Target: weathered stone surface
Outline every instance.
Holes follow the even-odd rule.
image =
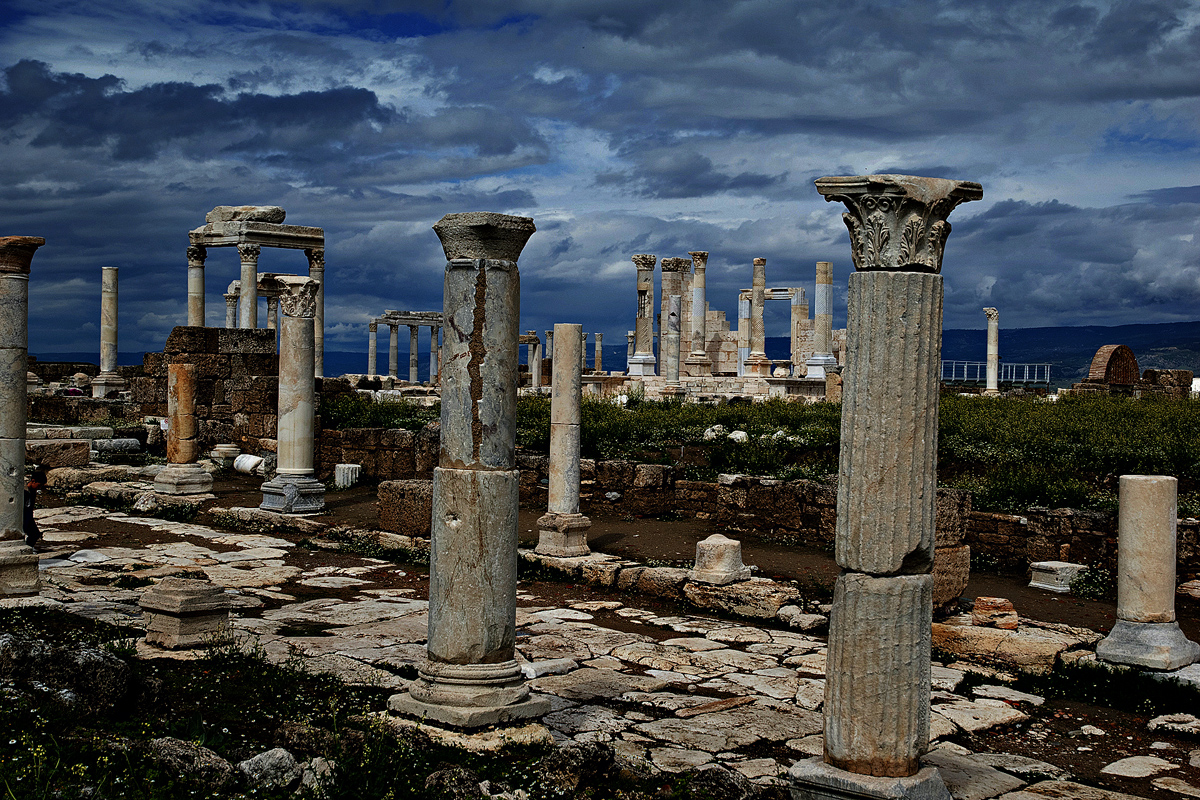
[[[773,708],[763,705],[748,705],[741,707],[687,719],[666,718],[636,725],[633,729],[648,737],[692,749],[715,753],[749,746],[762,741],[781,742],[791,737],[814,734],[821,729],[820,714],[799,709]]]
[[[1000,753],[981,753],[974,756],[975,760],[992,767],[1026,779],[1040,779],[1069,780],[1072,776],[1068,770],[1049,763],[1019,755]]]
[[[1110,763],[1101,769],[1101,773],[1130,778],[1144,778],[1156,775],[1166,771],[1178,769],[1178,766],[1164,759],[1152,756],[1132,756]]]
[[[768,619],[776,616],[781,608],[800,599],[800,594],[796,589],[767,579],[755,578],[725,586],[715,586],[690,582],[684,585],[683,592],[687,600],[700,608],[721,611],[747,617]]]
[[[88,464],[90,456],[90,449],[88,440],[35,440],[25,442],[25,459],[31,463],[39,464],[48,469],[66,467],[82,467]]]
[[[379,526],[385,530],[413,537],[426,538],[431,536],[433,493],[433,480],[412,479],[396,481],[382,481],[378,487]]]
[[[976,598],[972,614],[973,625],[984,627],[990,627],[1005,630],[1017,630],[1019,626],[1019,619],[1011,601],[1005,598],[980,596]]]
[[[1026,782],[1019,778],[1001,771],[990,766],[977,757],[960,755],[943,748],[936,748],[921,758],[922,764],[935,766],[954,800],[985,800],[1021,788]]]
[[[984,699],[976,702],[962,701],[934,706],[935,710],[966,732],[973,733],[999,726],[1011,724],[1027,720],[1030,716],[1001,701]]]
[[[1182,713],[1178,714],[1162,715],[1150,720],[1146,727],[1150,731],[1162,730],[1180,733],[1200,734],[1200,719],[1191,714]]]
[[[840,798],[882,798],[886,800],[950,800],[950,795],[936,768],[926,767],[908,777],[884,777],[859,774],[842,770],[827,764],[819,756],[799,761],[788,771],[792,780],[791,788],[793,800],[836,800]]]
[[[541,678],[530,682],[532,688],[570,699],[584,701],[596,698],[610,698],[619,696],[630,691],[654,692],[666,689],[670,682],[648,676],[631,675],[611,669],[584,668],[563,676],[553,676]]]
[[[215,223],[237,221],[251,221],[278,224],[283,223],[287,215],[283,208],[276,206],[263,206],[243,205],[241,206],[218,206],[206,214],[205,223]]]
[[[1069,650],[1093,644],[1103,636],[1089,630],[1043,624],[1023,624],[1019,631],[1009,631],[982,627],[932,623],[932,645],[942,651],[967,660],[1010,669],[1015,668],[1043,674],[1052,670],[1059,655]]]
[[[1169,623],[1175,621],[1174,599],[1175,585],[1177,504],[1177,478],[1165,476],[1121,475],[1120,482],[1118,573],[1118,617],[1123,620],[1142,623]]]
[[[933,596],[934,607],[940,607],[962,596],[970,577],[970,547],[966,545],[950,546],[939,545],[935,548],[932,570],[934,579]]]
[[[533,219],[489,212],[467,212],[448,214],[432,227],[440,240],[447,260],[464,259],[496,259],[516,262],[528,239],[536,230]]]
[[[250,786],[266,789],[284,789],[298,783],[303,770],[293,755],[283,748],[275,748],[243,761],[237,765]]]
[[[1004,795],[999,800],[1144,800],[1144,798],[1119,792],[1087,786],[1073,782],[1056,780],[1043,782],[1026,787],[1022,790]]]
[[[1061,594],[1069,593],[1071,580],[1086,567],[1082,564],[1074,564],[1069,562],[1052,560],[1030,563],[1031,574],[1030,588],[1037,588]]]
[[[695,566],[689,574],[689,579],[695,582],[723,585],[750,579],[751,570],[742,563],[741,543],[720,534],[714,534],[696,544]]]
[[[1036,695],[1018,691],[1006,686],[985,684],[974,688],[973,692],[975,696],[1000,700],[1011,703],[1020,703],[1035,706],[1041,706],[1044,702],[1044,698]]]
[[[150,741],[146,746],[146,753],[149,759],[155,762],[167,773],[185,776],[215,790],[221,790],[235,781],[237,772],[232,765],[213,751],[199,745],[170,737],[163,737]]]

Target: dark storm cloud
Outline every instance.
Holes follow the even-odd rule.
[[[712,160],[698,153],[680,147],[656,149],[648,152],[639,152],[634,156],[638,164],[635,170],[602,174],[596,178],[599,185],[628,185],[644,196],[658,198],[684,198],[704,196],[722,192],[738,194],[758,193],[785,180],[786,173],[773,176],[745,171],[735,175],[725,174],[715,169]]]
[[[1150,203],[1165,204],[1185,203],[1200,204],[1200,185],[1188,186],[1169,187],[1151,190],[1136,194],[1133,199],[1139,199]]]

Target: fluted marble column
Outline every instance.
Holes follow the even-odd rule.
[[[93,398],[105,398],[111,392],[124,390],[127,383],[117,372],[118,336],[118,268],[114,266],[102,267],[101,308],[100,374],[92,381]]]
[[[771,364],[765,352],[765,324],[764,320],[766,281],[766,258],[753,258],[753,278],[751,295],[750,342],[750,352],[746,362],[746,375],[758,377],[770,377]]]
[[[0,596],[7,597],[39,594],[38,554],[24,540],[23,502],[25,482],[25,441],[27,417],[27,350],[28,286],[31,261],[36,250],[46,242],[42,237],[9,236],[0,238]]]
[[[311,248],[305,250],[309,265],[308,277],[317,281],[318,285],[315,307],[314,324],[314,373],[316,377],[323,377],[323,345],[325,282],[325,248]]]
[[[248,329],[257,328],[258,319],[257,314],[258,307],[257,290],[258,279],[257,272],[257,265],[261,250],[260,246],[256,244],[241,244],[237,246],[241,261],[239,319],[239,328]]]
[[[441,454],[434,476],[428,619],[428,657],[408,691],[390,698],[390,710],[434,722],[472,728],[539,716],[549,710],[548,702],[531,698],[515,656],[515,627],[519,474],[514,461],[518,367],[519,278],[517,260],[534,227],[533,219],[490,213],[449,214],[434,226],[447,257],[444,288],[445,352],[442,375]]]
[[[794,798],[904,797],[949,800],[949,794],[935,767],[920,768],[919,757],[928,748],[930,693],[930,634],[932,599],[938,399],[942,308],[941,254],[950,228],[945,218],[959,203],[983,197],[978,183],[901,176],[883,175],[818,179],[817,190],[829,200],[845,202],[856,271],[850,278],[847,360],[844,378],[835,555],[843,571],[837,582],[830,626],[825,706],[824,756],[801,761],[792,768]]]
[[[991,307],[983,309],[987,318],[986,382],[984,396],[999,396],[999,374],[998,309]]]
[[[419,382],[419,374],[418,367],[419,363],[418,344],[419,325],[409,325],[410,331],[410,342],[408,372],[408,381],[415,384]]]
[[[315,380],[314,353],[316,303],[320,282],[300,275],[277,275],[274,279],[278,287],[281,313],[278,395],[277,447],[278,453],[276,475],[261,486],[263,498],[259,508],[282,513],[315,513],[324,509],[324,486],[314,475]]]
[[[580,513],[580,440],[582,377],[580,362],[568,342],[582,343],[582,326],[575,324],[555,324],[559,342],[559,355],[553,360],[551,392],[551,438],[550,442],[548,512],[538,520],[539,538],[536,552],[557,557],[577,557],[591,553],[587,543],[587,531],[591,525],[590,519]]]
[[[712,376],[712,364],[707,352],[706,304],[706,266],[709,254],[705,251],[692,251],[688,253],[692,260],[693,276],[692,282],[691,331],[691,350],[685,361],[687,375],[694,377]]]
[[[190,245],[187,249],[188,271],[188,326],[203,327],[205,323],[205,276],[204,269],[207,252],[204,246]]]
[[[389,324],[389,354],[388,375],[394,378],[397,377],[398,367],[398,324]]]
[[[637,313],[635,323],[635,347],[633,356],[628,359],[627,374],[631,376],[655,375],[656,362],[653,351],[654,268],[657,260],[654,254],[639,254],[631,257],[637,271]]]
[[[368,324],[368,332],[369,336],[368,345],[368,362],[367,375],[373,375],[377,374],[377,333],[378,323],[373,321]]]

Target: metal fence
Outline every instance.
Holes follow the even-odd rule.
[[[1037,387],[1050,385],[1050,364],[1023,364],[1002,362],[999,366],[999,385]],[[986,386],[987,362],[959,361],[945,361],[941,361],[941,380],[943,384],[970,386]]]

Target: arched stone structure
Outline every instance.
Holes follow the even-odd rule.
[[[1112,385],[1131,386],[1136,385],[1141,375],[1136,357],[1131,349],[1125,345],[1104,345],[1097,351],[1090,365],[1087,381]]]

